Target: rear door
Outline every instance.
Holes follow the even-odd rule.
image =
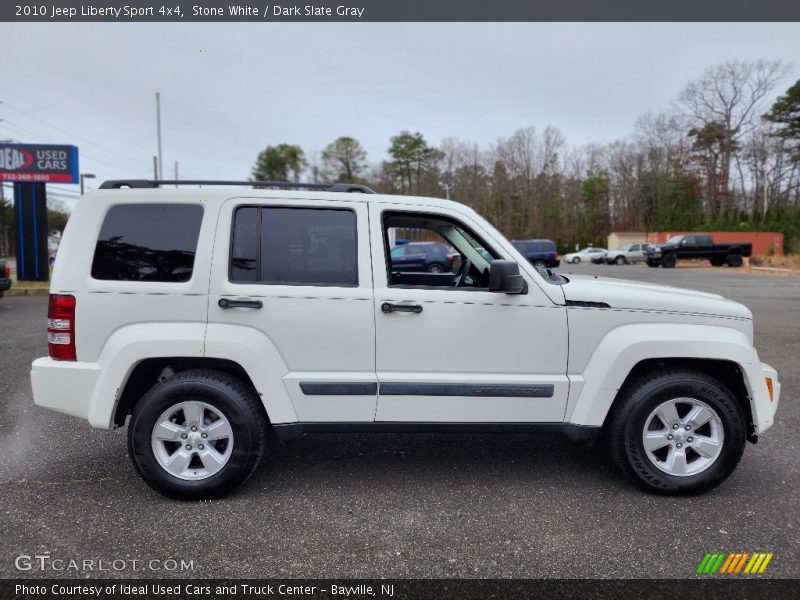
[[[225,202],[221,210],[210,286],[209,327],[228,325],[255,330],[270,341],[283,361],[283,381],[300,421],[373,421],[377,391],[375,371],[374,319],[367,208],[363,202],[248,198],[234,198]]]

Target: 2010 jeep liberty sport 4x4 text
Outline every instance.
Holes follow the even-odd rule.
[[[341,184],[251,189],[218,186],[168,190],[150,181],[110,182],[80,199],[67,225],[54,268],[47,324],[49,357],[34,360],[31,376],[35,404],[87,420],[93,427],[107,429],[128,424],[129,452],[135,468],[149,485],[168,496],[185,499],[221,497],[243,482],[259,464],[268,434],[286,440],[306,432],[377,431],[516,431],[555,426],[577,440],[602,435],[617,466],[648,490],[676,494],[696,493],[717,486],[734,470],[748,441],[771,427],[781,391],[775,370],[760,362],[753,345],[752,313],[743,305],[712,294],[646,284],[558,274],[533,267],[503,235],[466,205],[439,199],[379,195],[364,187]],[[447,242],[459,255],[451,272],[405,272],[392,267],[391,250],[395,237]]]

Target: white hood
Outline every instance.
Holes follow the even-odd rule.
[[[752,314],[748,308],[739,303],[715,294],[661,285],[582,275],[564,274],[571,281],[563,286],[563,291],[567,301],[604,302],[613,308],[622,308],[652,310],[752,319]]]

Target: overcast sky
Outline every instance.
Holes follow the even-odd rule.
[[[779,86],[782,93],[799,75],[800,24],[380,24],[376,23],[156,24],[1,24],[0,66],[0,139],[78,145],[82,171],[96,173],[99,179],[152,176],[152,156],[156,153],[155,91],[161,92],[164,171],[171,179],[173,161],[179,160],[181,178],[246,179],[258,152],[268,144],[296,143],[307,152],[318,151],[341,134],[358,138],[374,163],[385,158],[390,137],[402,130],[419,131],[433,144],[450,135],[487,145],[525,126],[560,128],[571,145],[610,141],[629,134],[639,114],[666,109],[683,87],[707,67],[729,59],[781,59],[792,65],[791,76]],[[55,186],[64,191],[78,187]]]

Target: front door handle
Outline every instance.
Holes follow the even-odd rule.
[[[389,314],[395,312],[401,312],[420,313],[423,311],[423,307],[419,305],[393,304],[386,302],[383,303],[381,308],[383,313]]]
[[[243,308],[260,309],[263,305],[262,301],[258,300],[234,300],[226,298],[221,298],[218,302],[218,306],[223,309],[234,308]]]

